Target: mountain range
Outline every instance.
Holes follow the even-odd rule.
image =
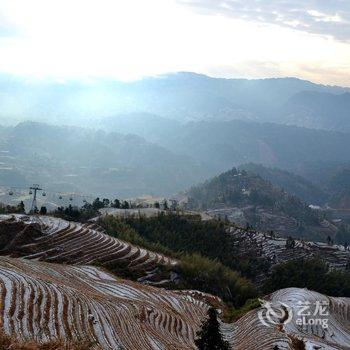
[[[0,117],[1,123],[11,124],[28,119],[56,123],[94,125],[99,118],[112,116],[125,113],[146,112],[181,121],[213,120],[218,121],[238,119],[249,121],[278,123],[327,130],[350,131],[349,112],[350,88],[322,85],[294,78],[252,79],[233,79],[213,78],[203,75],[187,72],[181,72],[129,82],[125,82],[103,79],[90,79],[83,81],[60,81],[27,79],[4,74],[0,75],[0,102],[1,108]]]
[[[220,121],[195,121],[183,123],[154,115],[138,113],[107,118],[102,121],[101,128],[108,130],[116,130],[120,132],[136,134],[173,151],[179,154],[184,154],[198,160],[206,165],[209,172],[208,175],[213,175],[226,170],[232,166],[252,162],[279,167],[297,173],[302,171],[304,164],[319,162],[346,162],[350,160],[347,150],[350,146],[350,138],[348,133],[313,129],[270,123],[264,123],[240,120]]]
[[[311,129],[268,123],[247,122],[238,120],[217,122],[207,121],[183,123],[153,115],[137,114],[106,119],[99,129],[86,128],[71,126],[58,126],[36,122],[23,122],[13,127],[9,126],[0,128],[0,184],[6,187],[26,186],[32,183],[40,183],[48,190],[63,192],[75,192],[96,195],[127,197],[147,194],[156,195],[169,195],[185,190],[191,186],[220,173],[234,166],[250,163],[261,164],[250,170],[309,203],[324,205],[328,200],[330,194],[335,195],[340,194],[339,188],[340,184],[334,187],[336,173],[348,168],[350,159],[347,151],[350,147],[350,139],[346,133]]]

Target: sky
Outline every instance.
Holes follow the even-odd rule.
[[[236,78],[259,78],[293,76],[326,84],[350,86],[350,0],[278,0],[274,1],[248,0],[0,0],[0,72],[42,78],[51,78],[60,80],[105,77],[120,80],[131,80],[178,71],[191,71],[217,77]]]

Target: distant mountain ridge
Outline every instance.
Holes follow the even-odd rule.
[[[284,118],[283,122],[306,127],[329,130],[350,131],[350,92],[345,92],[341,94],[333,94],[328,92],[308,91],[303,92],[300,92],[292,96],[285,105],[280,108],[279,113]]]
[[[103,121],[105,130],[113,130],[125,133],[137,134],[178,154],[185,154],[207,165],[208,171],[207,176],[226,170],[231,167],[250,162],[277,167],[297,173],[296,169],[302,162],[329,161],[345,162],[350,160],[348,149],[350,149],[350,134],[339,132],[311,129],[299,127],[282,125],[274,123],[261,123],[238,120],[224,121],[202,121],[182,123],[154,115],[138,113],[111,118]]]
[[[86,126],[93,126],[99,118],[126,113],[151,113],[177,120],[186,121],[212,120],[217,121],[237,119],[264,122],[272,122],[335,130],[350,130],[346,108],[349,104],[350,88],[322,85],[295,78],[247,79],[234,79],[212,78],[204,75],[187,72],[182,72],[131,82],[121,82],[105,79],[96,79],[88,81],[37,81],[1,74],[0,79],[0,123],[11,123],[30,119],[40,121],[79,125],[83,121]],[[324,94],[328,97],[321,102],[326,103],[326,108],[322,108],[322,115],[319,115],[319,98],[318,94]],[[305,122],[305,110],[311,117]],[[343,100],[341,106],[334,101]],[[347,124],[339,124],[344,119]],[[305,92],[308,99],[302,97]]]

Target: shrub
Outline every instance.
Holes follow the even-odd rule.
[[[252,284],[246,279],[241,277],[239,273],[230,269],[217,261],[209,259],[198,254],[186,254],[181,257],[180,263],[177,268],[180,275],[184,282],[186,288],[196,289],[219,296],[226,302],[230,302],[235,306],[243,305],[246,300],[255,296],[255,290]]]

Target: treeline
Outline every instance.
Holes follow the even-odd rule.
[[[71,204],[66,207],[61,206],[54,210],[51,214],[56,217],[59,217],[66,220],[71,221],[75,221],[84,222],[90,219],[99,215],[99,214],[98,210],[93,208],[90,204],[86,204],[79,208],[80,207],[72,206]]]
[[[202,221],[200,216],[192,215],[182,215],[175,213],[161,213],[157,216],[151,217],[129,217],[121,219],[129,226],[133,228],[139,235],[148,241],[160,244],[176,252],[183,252],[193,254],[200,254],[211,259],[216,259],[225,265],[234,270],[238,271],[248,278],[253,278],[262,272],[268,270],[269,263],[266,259],[256,258],[257,254],[250,254],[242,255],[242,245],[246,242],[243,239],[239,242],[238,238],[229,233],[228,226],[225,221],[214,220]]]
[[[90,203],[84,200],[84,204],[81,207],[69,205],[65,207],[66,206],[61,206],[49,213],[57,217],[60,217],[67,220],[76,221],[81,221],[83,222],[92,218],[100,215],[99,210],[103,208],[130,209],[138,209],[147,207],[160,208],[164,210],[168,210],[170,209],[175,210],[174,204],[169,205],[166,199],[162,202],[155,201],[153,204],[146,205],[130,201],[117,199],[111,200],[107,198],[100,199],[99,196]],[[40,211],[35,209],[35,213],[44,214],[48,213],[46,207],[41,207]]]
[[[342,297],[350,297],[350,264],[345,271],[331,270],[325,262],[317,258],[311,259],[304,259],[293,261],[278,265],[274,268],[271,275],[264,285],[263,290],[266,293],[270,293],[276,290],[290,287],[307,288],[311,290],[319,292],[326,295]]]
[[[21,214],[25,213],[25,206],[23,201],[22,201],[17,205],[7,205],[3,203],[0,203],[0,214],[7,214],[12,213]]]
[[[83,222],[100,215],[99,209],[110,207],[115,208],[128,209],[132,207],[131,203],[127,201],[122,201],[118,199],[115,199],[112,201],[107,198],[101,199],[98,197],[91,202],[93,203],[85,202],[81,207],[69,205],[65,207],[61,206],[56,209],[50,213],[54,216],[62,218],[66,220],[73,221],[78,221]],[[42,214],[46,214],[46,208],[42,207],[39,213]],[[44,212],[43,212],[42,208],[45,208]]]

